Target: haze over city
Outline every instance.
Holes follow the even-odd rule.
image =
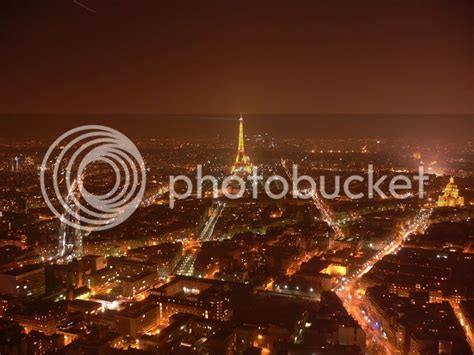
[[[0,3],[2,91],[0,97],[0,354],[229,354],[394,354],[472,354],[474,350],[474,2],[466,0],[254,1],[225,2],[90,0],[7,0]]]

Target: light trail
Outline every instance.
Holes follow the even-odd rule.
[[[217,207],[213,212],[206,223],[205,224],[201,232],[198,237],[198,240],[203,241],[208,241],[211,239],[215,226],[223,211],[225,207],[225,203],[219,201],[218,203],[217,201]]]
[[[313,194],[313,201],[315,205],[318,209],[322,215],[323,219],[333,230],[336,238],[343,236],[343,233],[339,226],[334,222],[331,211],[327,205],[323,200],[317,193],[316,190]]]
[[[79,6],[87,10],[88,11],[93,13],[96,14],[97,12],[93,9],[85,5],[77,0],[73,0],[73,4],[74,3]]]
[[[312,196],[313,202],[316,207],[320,212],[323,220],[333,229],[336,238],[341,237],[343,234],[342,230],[334,220],[333,214],[329,207],[323,199],[317,193],[317,191],[314,191]],[[290,182],[293,184],[293,180],[289,170],[286,165],[286,160],[281,159],[281,164]]]
[[[143,207],[148,207],[155,203],[155,202],[167,193],[169,192],[169,188],[168,186],[160,188],[156,193],[155,193],[142,200],[141,205]]]
[[[465,335],[470,347],[474,354],[474,335],[468,324],[465,319],[466,319],[459,304],[458,304],[452,300],[448,300],[458,321],[463,329]]]
[[[174,273],[179,275],[192,276],[194,273],[194,266],[200,246],[202,242],[211,241],[215,226],[217,223],[226,205],[225,203],[218,201],[217,206],[212,213],[204,225],[196,240],[191,241],[191,243],[198,248],[192,248],[190,253],[183,256],[179,262],[177,267]],[[186,245],[184,249],[188,249]]]

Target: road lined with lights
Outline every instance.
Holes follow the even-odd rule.
[[[208,241],[211,239],[215,226],[223,211],[225,207],[225,203],[218,201],[217,204],[217,208],[215,208],[211,215],[205,224],[202,230],[197,239],[203,242]]]
[[[167,187],[162,187],[156,192],[145,198],[141,201],[141,207],[148,207],[155,203],[162,197],[169,192],[169,186],[165,186]]]
[[[316,191],[313,194],[313,202],[320,212],[322,216],[324,221],[332,228],[335,234],[335,238],[339,238],[339,237],[343,236],[343,234],[342,230],[333,220],[332,214],[329,208],[323,199],[318,195]]]
[[[325,201],[318,195],[315,190],[312,195],[313,202],[316,207],[320,212],[323,220],[333,229],[336,238],[340,237],[344,234],[338,224],[333,221],[333,215],[329,207]],[[282,158],[281,160],[281,164],[290,182],[293,183],[292,177],[286,165],[286,160]]]
[[[194,275],[194,265],[202,242],[210,241],[212,237],[215,227],[226,205],[225,202],[217,201],[217,207],[213,211],[205,223],[201,231],[195,240],[188,242],[192,243],[193,247],[190,253],[183,256],[179,262],[177,267],[174,273],[179,275],[190,276]],[[184,250],[188,249],[186,244]]]
[[[362,294],[357,288],[358,282],[361,277],[372,269],[373,266],[386,255],[391,254],[398,251],[407,237],[415,232],[424,232],[429,225],[429,220],[432,210],[421,208],[409,226],[398,233],[393,241],[388,245],[377,253],[350,276],[341,278],[333,290],[340,298],[349,314],[360,324],[368,336],[368,341],[372,340],[372,348],[377,348],[376,352],[382,350],[391,354],[396,354],[400,353],[397,349],[389,340],[377,320],[372,320],[364,309],[365,308]],[[336,237],[337,238],[343,235],[341,228],[334,222],[332,213],[323,199],[315,191],[313,194],[313,202],[320,212],[324,221],[333,229]],[[281,159],[281,163],[287,175],[291,178],[284,159]]]
[[[372,261],[366,262],[363,267],[351,276],[347,277],[341,278],[338,286],[333,289],[342,301],[347,311],[362,327],[368,336],[368,341],[372,340],[372,349],[375,344],[381,344],[381,350],[391,354],[396,354],[396,348],[391,345],[383,335],[373,329],[371,325],[371,321],[362,309],[362,297],[360,294],[355,297],[352,296],[352,289],[356,284],[358,279],[364,274],[369,271],[378,260],[385,255],[394,251],[399,246],[392,242],[389,246],[384,249],[385,253],[380,252],[374,256]],[[313,203],[320,212],[323,220],[333,229],[336,239],[344,234],[338,225],[334,221],[328,206],[316,192],[313,193]],[[289,172],[286,166],[286,161],[282,159],[281,162],[286,174],[290,177]]]
[[[197,257],[197,255],[195,254],[191,254],[187,255],[184,255],[179,262],[179,263],[175,272],[175,274],[179,275],[188,276],[192,276],[194,272],[194,264]]]
[[[333,289],[341,299],[347,311],[362,327],[373,342],[381,345],[385,351],[391,354],[395,354],[399,353],[395,346],[389,340],[377,320],[372,320],[364,309],[368,309],[365,305],[363,297],[360,290],[358,290],[358,280],[365,274],[380,260],[385,256],[398,251],[408,236],[416,232],[424,232],[429,225],[429,220],[432,210],[422,208],[415,217],[411,224],[397,235],[396,239],[376,254],[349,277],[343,278],[341,283]]]

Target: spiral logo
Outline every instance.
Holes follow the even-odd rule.
[[[140,204],[144,193],[146,182],[146,174],[143,159],[135,144],[127,137],[120,132],[109,127],[97,125],[88,125],[78,127],[68,131],[55,140],[44,156],[40,171],[40,183],[43,196],[50,210],[64,223],[74,228],[90,232],[110,229],[125,221],[135,210]],[[91,180],[95,183],[87,184]],[[89,191],[92,187],[93,192]]]

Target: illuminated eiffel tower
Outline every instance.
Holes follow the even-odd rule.
[[[239,137],[237,155],[231,171],[232,174],[240,174],[251,173],[252,169],[252,165],[250,162],[250,158],[245,154],[244,143],[244,137],[243,118],[241,113],[239,121]]]

